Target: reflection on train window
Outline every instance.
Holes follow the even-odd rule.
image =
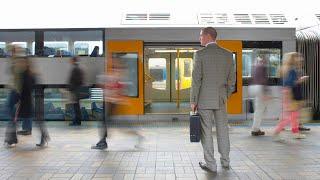
[[[252,48],[244,48],[242,52],[242,58],[243,62],[242,71],[243,77],[251,77],[252,67],[255,65],[257,58],[263,58],[267,60],[268,64],[268,76],[271,77],[279,77],[278,70],[280,68],[281,64],[281,49],[272,49]]]
[[[236,93],[237,91],[237,86],[238,80],[237,79],[238,75],[236,74],[238,74],[237,67],[237,53],[235,52],[233,52],[233,60],[234,70],[233,71],[235,74],[236,80],[235,78],[235,83],[232,88],[233,90],[232,94],[233,93]]]
[[[138,97],[138,54],[136,53],[112,53],[112,61],[115,62],[113,65],[117,64],[118,66],[119,64],[122,69],[121,70],[123,74],[123,81],[125,82],[126,86],[124,94],[127,96],[132,97]]]
[[[148,64],[150,72],[151,77],[153,78],[152,87],[153,89],[164,90],[166,89],[166,59],[164,58],[149,58]]]
[[[103,52],[103,41],[77,41],[75,42],[74,43],[74,49],[75,55],[82,56],[91,55],[89,56],[94,57],[101,56]]]
[[[0,121],[3,120],[8,120],[9,118],[9,117],[6,111],[6,104],[9,92],[9,89],[4,88],[0,88]]]
[[[71,54],[68,50],[68,42],[66,41],[59,42],[53,41],[45,41],[44,44],[44,52],[45,56],[52,57],[57,56],[55,57],[66,56],[71,56]]]
[[[74,111],[71,100],[71,94],[67,89],[63,88],[45,88],[44,93],[44,116],[45,120],[71,120],[75,116]],[[82,120],[86,121],[87,120],[98,120],[103,117],[103,93],[102,89],[98,88],[90,88],[90,95],[88,99],[84,99],[80,100],[80,103]]]
[[[31,31],[21,31],[17,32],[0,32],[0,58],[12,57],[12,53],[10,50],[9,45],[15,45],[20,47],[23,49],[23,53],[26,55],[34,55],[34,50],[35,46],[34,45],[35,38],[35,33]]]
[[[191,87],[191,83],[192,65],[192,58],[179,58],[179,62],[178,59],[175,59],[175,81],[176,91],[178,88],[178,77],[180,80],[180,90],[187,89]],[[178,75],[178,61],[179,63],[179,78]]]
[[[95,57],[103,55],[103,30],[97,30],[79,31],[73,30],[75,31],[44,31],[44,46],[43,55],[47,57],[59,57],[80,56],[88,56]]]

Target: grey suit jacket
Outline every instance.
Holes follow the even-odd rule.
[[[194,55],[194,62],[192,74],[192,84],[190,96],[190,102],[198,105],[198,109],[219,109],[219,102],[222,101],[225,103],[226,99],[231,95],[235,87],[235,83],[236,77],[233,60],[233,53],[225,49],[220,47],[216,44],[209,44],[208,46],[198,51]]]

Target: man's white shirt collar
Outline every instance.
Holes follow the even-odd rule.
[[[210,42],[206,44],[206,47],[211,44],[216,44],[216,42],[214,41],[212,42]]]

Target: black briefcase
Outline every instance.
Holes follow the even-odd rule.
[[[193,142],[200,142],[201,125],[200,116],[196,111],[196,113],[192,112],[190,112],[190,141]]]

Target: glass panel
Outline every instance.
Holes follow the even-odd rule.
[[[133,97],[138,97],[138,54],[136,53],[112,53],[112,59],[114,63],[112,64],[114,65],[118,63],[120,66],[124,68],[123,75],[123,80],[126,84],[127,86],[124,93],[126,96]]]
[[[70,101],[70,94],[68,90],[64,88],[46,88],[44,91],[44,114],[46,120],[71,120],[74,115],[73,107]],[[84,99],[80,100],[80,104],[81,110],[82,120],[86,121],[87,120],[97,120],[103,117],[103,93],[102,89],[98,88],[90,88],[90,95],[88,99]]]
[[[268,63],[268,76],[271,77],[279,77],[279,76],[277,72],[281,65],[281,49],[272,49],[254,48],[245,48],[247,49],[243,49],[243,65],[242,69],[243,73],[243,77],[251,77],[252,66],[256,63],[256,59],[259,58],[257,57],[266,59]]]
[[[8,120],[9,118],[9,117],[6,110],[6,105],[9,92],[9,89],[4,88],[0,88],[0,120]]]
[[[97,57],[103,54],[103,30],[89,30],[87,31],[48,31],[44,32],[44,56],[49,57],[58,57],[79,56],[86,56]]]
[[[89,56],[94,57],[99,56],[103,54],[103,41],[76,41],[74,44],[75,51],[75,55],[84,56],[86,56],[91,55]]]
[[[166,84],[167,76],[166,78],[167,73],[166,64],[166,59],[164,58],[149,58],[149,64],[148,62],[150,74],[153,79],[152,86],[153,89],[164,90],[166,90]]]
[[[236,79],[234,86],[232,87],[233,91],[233,93],[236,93],[237,91],[237,55],[234,51],[233,54],[233,58],[234,70],[233,70],[235,73],[235,79],[236,77],[235,81]]]
[[[188,89],[191,87],[191,83],[192,65],[192,58],[179,58],[179,77],[178,76],[178,60],[176,57],[175,62],[175,85],[176,91],[178,88],[178,78],[181,78],[180,79],[180,90],[187,89]]]
[[[19,32],[0,32],[0,57],[5,58],[5,57],[9,57],[13,54],[10,51],[9,45],[16,45],[22,48],[24,51],[23,53],[26,55],[34,55],[34,44],[33,46],[35,39],[35,33],[31,31],[23,31]]]
[[[45,41],[44,44],[44,55],[50,57],[62,57],[60,56],[66,57],[71,56],[71,52],[69,51],[68,50],[68,42],[66,41],[60,41],[62,42],[54,41]]]
[[[69,102],[69,98],[68,100],[69,94],[70,93],[66,90],[68,89],[60,88],[46,88],[44,91],[44,119],[47,120],[65,120],[66,106]]]

